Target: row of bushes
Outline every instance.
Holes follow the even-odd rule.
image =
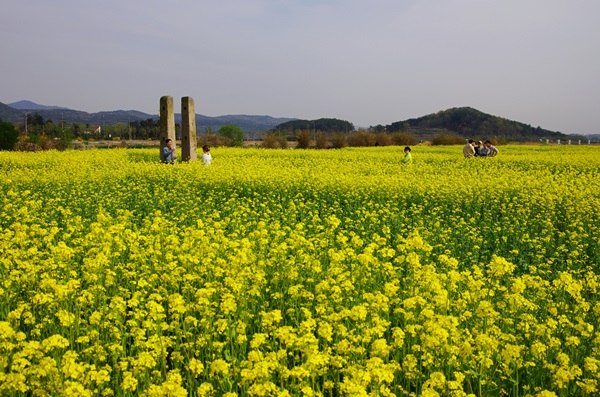
[[[467,140],[463,137],[457,134],[448,133],[439,134],[434,136],[432,140],[432,145],[453,145],[466,144]],[[490,139],[494,145],[503,144],[507,143],[506,139],[499,138],[493,137],[495,138],[483,138],[478,136],[471,138],[477,140],[483,140]]]
[[[326,133],[303,130],[295,133],[296,147],[302,149],[314,148],[321,149],[352,147],[387,146],[411,146],[420,142],[414,134],[405,132],[390,133],[375,133],[364,131],[349,133]],[[63,139],[50,138],[43,135],[39,136],[20,136],[13,149],[19,151],[64,150],[69,144]],[[208,134],[198,138],[197,143],[198,149],[205,145],[212,147],[234,146],[235,142],[230,138],[215,134]],[[266,134],[259,146],[270,149],[285,148],[289,146],[288,137],[281,135]],[[432,140],[431,145],[454,145],[465,144],[465,138],[456,134],[437,134]],[[128,147],[127,141],[122,141],[120,147]],[[495,139],[493,144],[500,144],[504,143]]]
[[[297,148],[307,148],[311,147],[314,139],[314,147],[319,149],[351,147],[384,146],[399,145],[399,146],[414,145],[419,142],[414,134],[402,132],[392,134],[380,133],[375,133],[364,131],[353,132],[348,134],[336,133],[325,134],[318,132],[314,135],[309,131],[305,130],[296,132]]]
[[[50,138],[44,135],[39,136],[20,136],[17,142],[14,146],[13,150],[18,151],[30,152],[34,152],[46,150],[59,150],[61,151],[67,149],[68,143],[64,139],[54,138]]]
[[[296,147],[303,149],[314,148],[321,149],[350,147],[383,146],[400,145],[404,146],[417,144],[419,141],[413,134],[400,132],[392,134],[380,133],[373,133],[364,131],[360,131],[351,133],[329,133],[315,132],[307,130],[296,131],[294,138],[297,143]],[[232,139],[216,134],[207,134],[198,138],[197,143],[198,148],[207,145],[211,147],[226,146],[233,146],[234,143]],[[261,142],[260,146],[264,148],[276,149],[289,147],[289,141],[287,136],[275,134],[266,134]]]
[[[304,149],[312,148],[321,149],[352,147],[387,146],[412,146],[420,142],[414,134],[409,132],[384,133],[384,132],[377,133],[365,131],[360,131],[349,133],[325,133],[306,130],[296,131],[294,136],[297,148]],[[197,144],[198,148],[207,145],[211,147],[228,146],[235,146],[233,139],[216,134],[208,134],[198,138]],[[261,142],[260,147],[273,149],[288,148],[290,139],[284,135],[266,134]],[[431,145],[462,145],[466,144],[466,139],[458,134],[443,133],[436,135],[432,138]],[[495,138],[490,139],[494,145],[507,144],[506,140]],[[483,139],[478,136],[473,139]]]
[[[321,149],[352,147],[387,146],[412,146],[420,142],[414,134],[409,132],[399,132],[393,133],[360,131],[349,133],[325,133],[306,130],[296,131],[293,140],[297,142],[296,147],[302,149],[314,148]],[[431,145],[462,145],[466,144],[467,139],[460,135],[452,133],[442,133],[434,136],[431,141]],[[198,148],[207,145],[212,147],[219,146],[234,146],[232,139],[215,134],[208,134],[198,138]],[[260,147],[275,149],[280,148],[288,148],[290,138],[283,135],[266,134],[261,142]],[[490,139],[494,145],[508,144],[506,139],[491,137]],[[481,140],[488,139],[476,136],[472,139]]]
[[[352,147],[387,146],[395,145],[398,146],[411,146],[420,142],[415,135],[409,132],[384,133],[384,132],[377,133],[365,131],[360,131],[349,133],[328,133],[316,132],[308,130],[300,130],[295,133],[294,138],[297,143],[296,147],[302,149],[314,148],[321,149]],[[232,139],[215,134],[208,134],[198,138],[198,148],[207,145],[212,147],[219,146],[233,146],[234,143]],[[261,147],[274,149],[279,148],[287,148],[289,145],[288,137],[283,135],[267,134],[264,137],[260,145]],[[458,145],[465,144],[466,139],[458,134],[445,133],[434,136],[431,142],[432,145]],[[496,140],[495,144],[501,143]]]
[[[210,133],[197,138],[197,147],[200,148],[207,144],[210,147],[234,146],[234,142],[233,139],[221,136],[216,134]]]

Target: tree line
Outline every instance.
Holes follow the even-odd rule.
[[[86,141],[87,140],[158,140],[160,136],[160,120],[149,118],[145,120],[132,121],[127,124],[119,122],[112,125],[103,126],[89,123],[75,123],[55,122],[50,119],[44,119],[39,113],[27,114],[25,123],[16,123],[4,122],[0,117],[0,150],[12,150],[33,151],[51,149],[64,149],[69,146],[70,142],[75,139]],[[211,127],[207,127],[203,135],[208,137],[221,146],[242,146],[244,142],[244,131],[236,125],[223,125],[218,131],[214,132]],[[177,139],[181,139],[181,128],[180,124],[175,124],[176,134]]]
[[[355,128],[353,124],[347,121],[333,118],[320,118],[322,119],[310,120],[292,120],[278,125],[271,130],[274,132],[310,130],[319,131],[326,133],[337,132],[351,132],[355,130]]]

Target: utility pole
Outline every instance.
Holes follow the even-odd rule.
[[[25,136],[29,135],[28,134],[27,122],[27,118],[28,114],[26,112],[25,114]]]
[[[61,112],[61,127],[63,134],[63,139],[67,140],[66,139],[66,135],[64,125],[64,113]]]

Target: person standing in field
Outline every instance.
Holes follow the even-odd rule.
[[[401,161],[401,163],[406,164],[412,164],[413,162],[411,154],[411,148],[409,147],[405,147],[404,150],[405,155],[404,156]]]
[[[463,153],[465,158],[469,158],[474,156],[475,155],[475,151],[474,146],[475,142],[473,139],[469,139],[468,143],[463,147]]]
[[[210,153],[210,148],[208,145],[204,145],[203,148],[202,162],[206,165],[210,165],[212,161],[212,156]]]
[[[172,139],[167,139],[165,143],[166,143],[166,146],[162,149],[163,159],[164,157],[164,162],[168,164],[174,164],[176,161],[177,156],[176,151],[176,149]]]
[[[488,157],[492,157],[496,156],[499,152],[499,151],[496,147],[492,145],[490,140],[486,140],[484,143],[484,147],[481,149],[480,156]]]

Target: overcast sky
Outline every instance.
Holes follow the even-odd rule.
[[[8,103],[25,100],[92,112],[130,108],[157,115],[161,95],[172,95],[179,113],[181,96],[193,96],[198,114],[208,115],[245,114],[311,119],[329,117],[348,120],[358,127],[386,124],[455,107],[468,106],[498,116],[565,133],[600,133],[600,22],[600,1],[594,0],[154,0],[3,0],[0,16],[0,102]]]

